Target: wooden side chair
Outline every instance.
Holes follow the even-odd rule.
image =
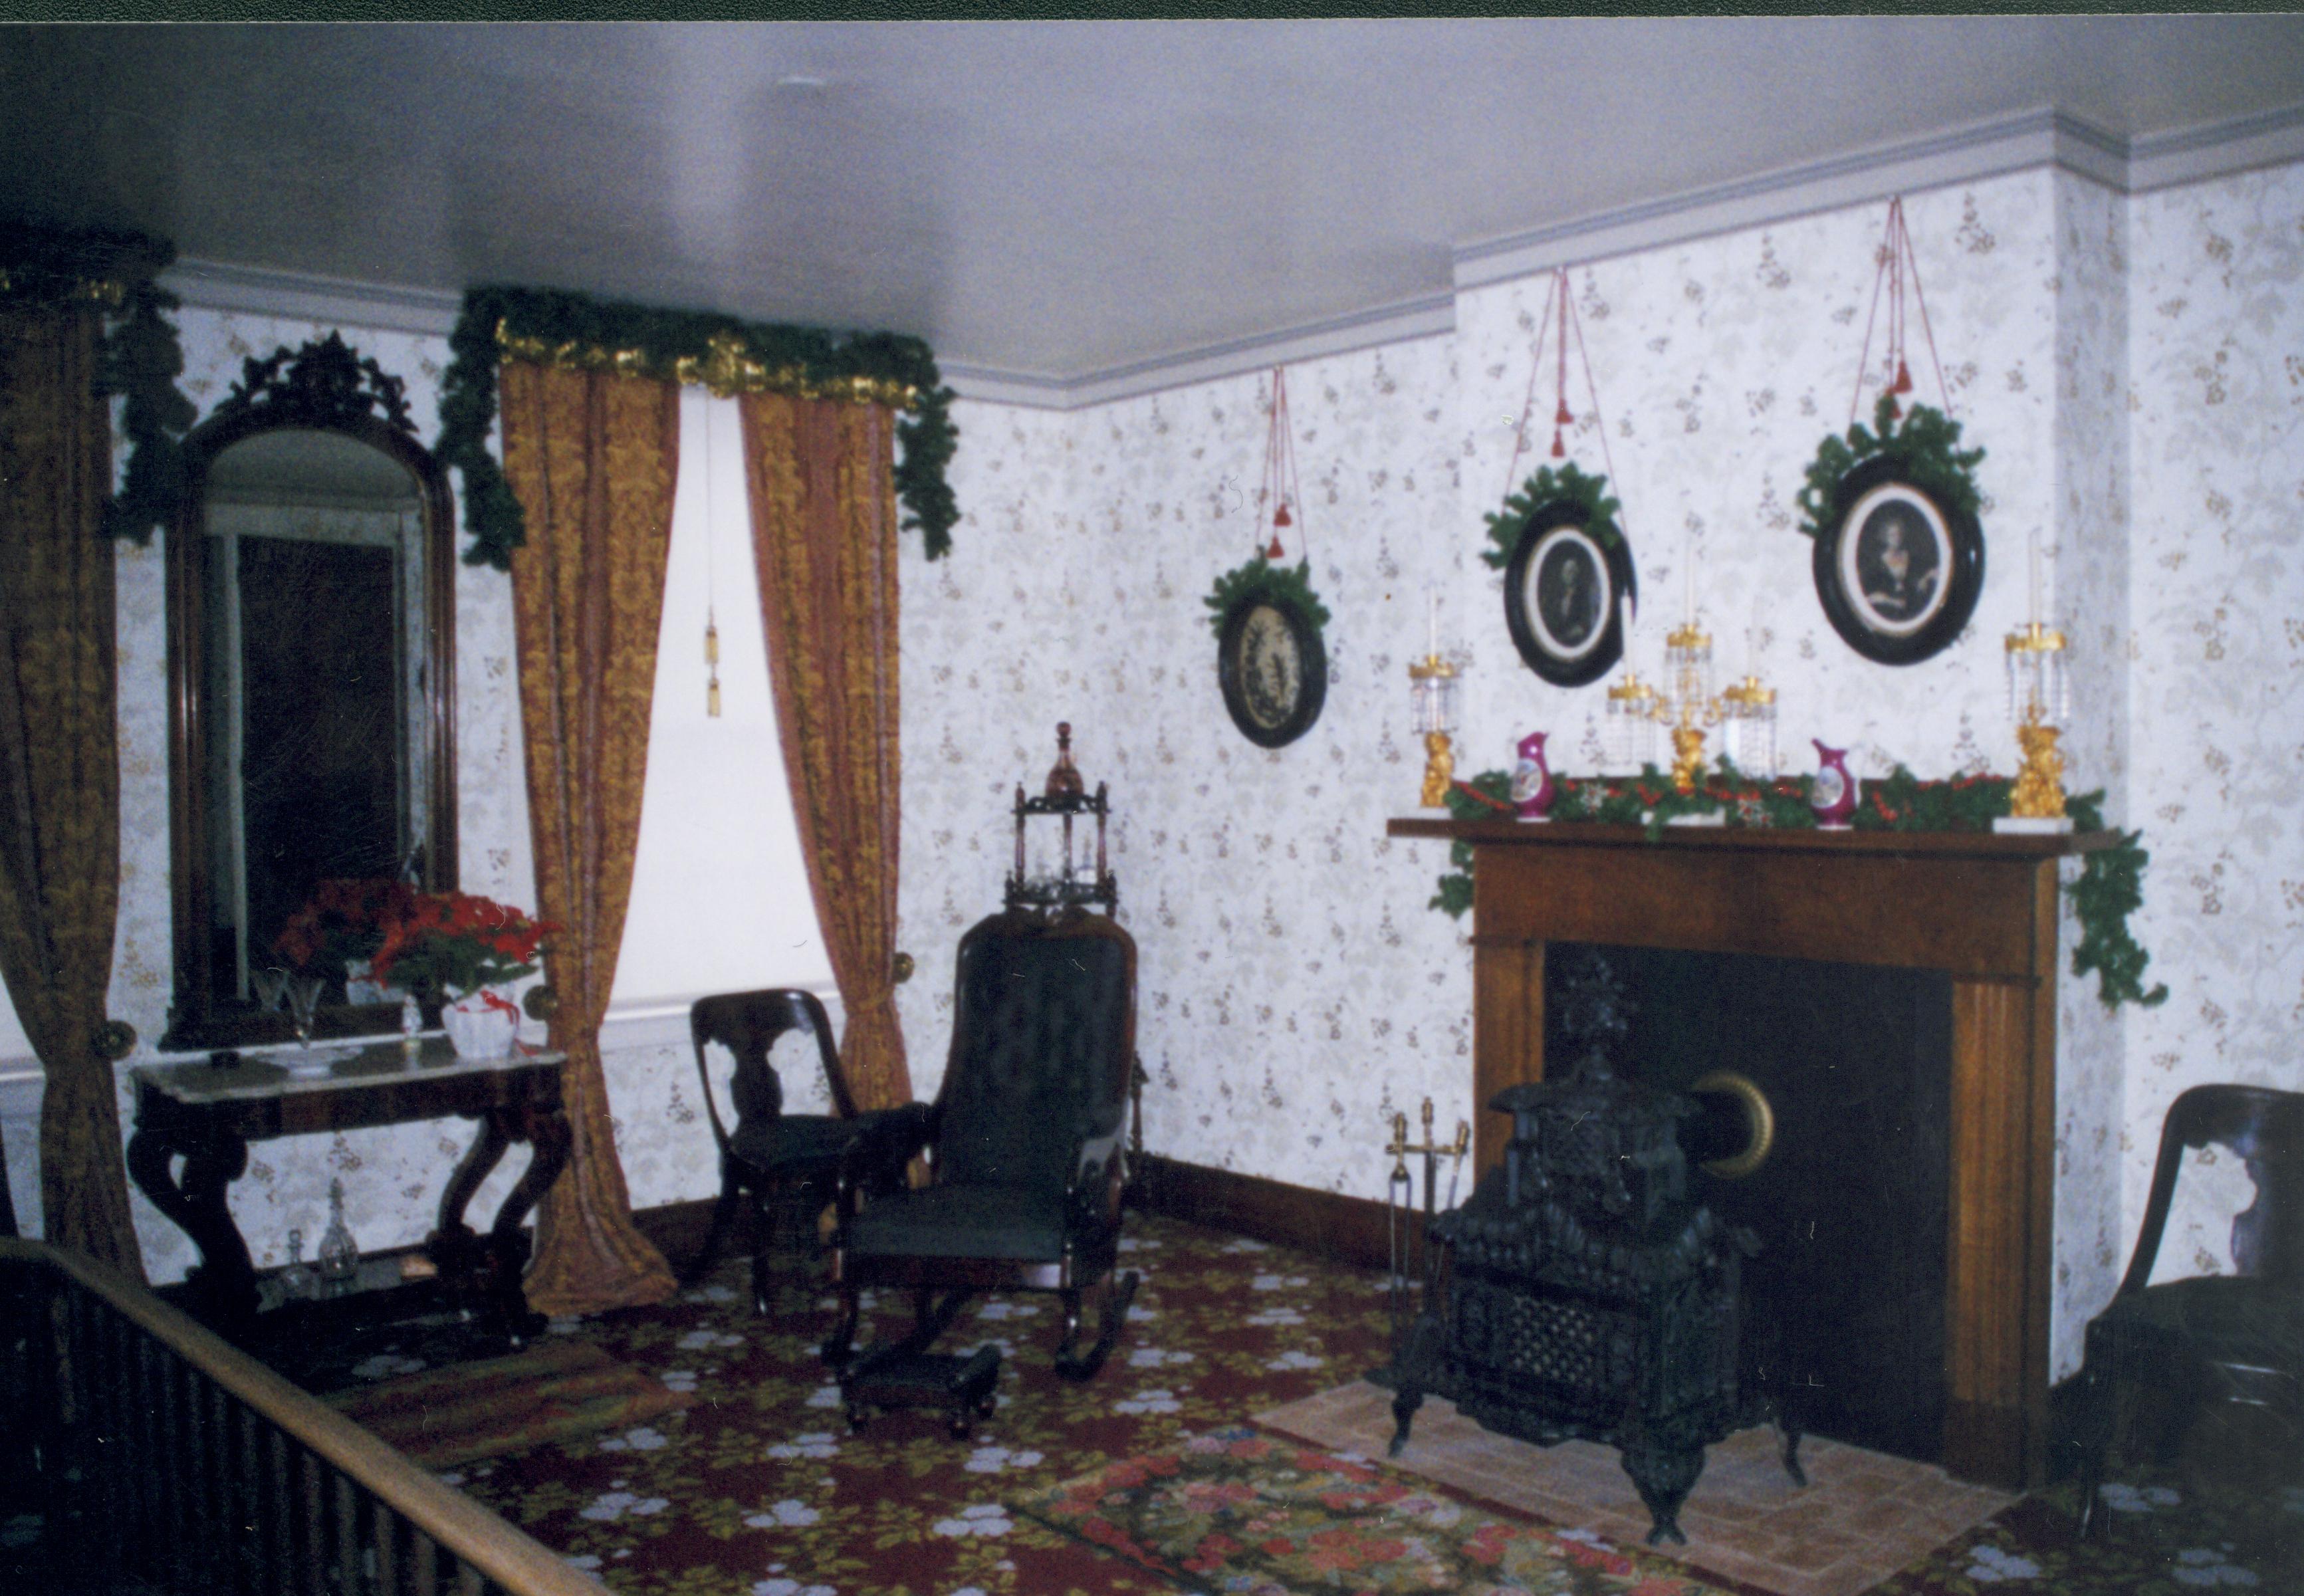
[[[690,1031],[705,1103],[720,1156],[721,1190],[705,1245],[684,1275],[690,1284],[711,1269],[743,1197],[749,1193],[752,1216],[751,1284],[756,1313],[769,1312],[768,1264],[780,1208],[813,1197],[810,1213],[832,1201],[843,1150],[854,1135],[883,1116],[859,1113],[841,1067],[826,1010],[815,995],[801,989],[765,989],[704,997],[690,1006]],[[768,1060],[775,1043],[788,1031],[814,1037],[833,1109],[832,1114],[786,1114],[782,1080]],[[729,1086],[733,1124],[723,1120],[705,1050],[708,1042],[724,1046],[736,1059]]]
[[[2087,1326],[2084,1365],[2080,1533],[2105,1525],[2099,1494],[2105,1453],[2119,1438],[2122,1396],[2133,1385],[2157,1385],[2175,1399],[2179,1427],[2204,1399],[2213,1398],[2280,1411],[2304,1447],[2304,1093],[2218,1083],[2193,1088],[2177,1097],[2165,1117],[2147,1205],[2128,1271],[2111,1304]],[[2149,1285],[2184,1155],[2212,1143],[2241,1159],[2257,1190],[2253,1204],[2235,1218],[2231,1232],[2235,1272]],[[2173,1452],[2180,1430],[2174,1426],[2161,1440],[2163,1453]]]

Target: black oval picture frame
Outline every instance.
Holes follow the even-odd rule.
[[[1815,539],[1811,573],[1828,622],[1854,651],[1877,663],[1900,666],[1922,662],[1946,649],[1966,628],[1980,595],[1985,568],[1984,541],[1978,522],[1903,474],[1897,460],[1883,458],[1866,462],[1845,473],[1837,485],[1825,531]]]
[[[1241,734],[1258,746],[1275,750],[1297,740],[1317,722],[1324,704],[1326,678],[1325,647],[1320,629],[1295,607],[1260,590],[1237,597],[1224,614],[1218,639],[1217,675],[1225,708]]]
[[[1589,531],[1587,507],[1565,498],[1538,507],[1529,515],[1505,566],[1504,591],[1506,624],[1522,660],[1546,682],[1566,688],[1588,684],[1605,675],[1622,657],[1623,598],[1637,600],[1637,578],[1628,547],[1621,537],[1603,538]]]

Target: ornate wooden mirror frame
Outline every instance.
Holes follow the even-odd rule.
[[[210,929],[214,904],[209,853],[212,817],[207,781],[209,736],[222,732],[226,707],[208,702],[207,586],[213,552],[207,529],[211,467],[227,448],[263,434],[302,430],[335,434],[375,449],[408,472],[422,523],[424,632],[413,643],[422,664],[425,842],[416,875],[428,890],[453,889],[458,880],[454,707],[454,553],[452,503],[445,471],[416,438],[400,381],[331,334],[292,352],[284,344],[267,360],[247,359],[241,381],[185,441],[183,484],[165,548],[174,993],[164,1049],[217,1048],[292,1039],[288,1015],[250,1008],[220,996]],[[323,1036],[374,1033],[397,1029],[397,1009],[339,1004],[321,1008],[315,1032]]]

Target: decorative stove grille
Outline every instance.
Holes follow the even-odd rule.
[[[1566,1078],[1508,1088],[1490,1106],[1514,1115],[1513,1142],[1467,1203],[1433,1221],[1423,1306],[1394,1362],[1397,1455],[1425,1392],[1444,1395],[1486,1428],[1545,1444],[1577,1437],[1615,1445],[1654,1521],[1649,1541],[1683,1541],[1675,1515],[1701,1470],[1705,1446],[1770,1411],[1771,1403],[1738,1387],[1740,1269],[1757,1243],[1688,1198],[1684,1126],[1699,1110],[1689,1098],[1616,1080],[1607,1053],[1628,1031],[1630,1006],[1605,958],[1594,953],[1565,986],[1568,1031],[1588,1049]],[[1798,1481],[1797,1430],[1785,1427],[1783,1459]]]

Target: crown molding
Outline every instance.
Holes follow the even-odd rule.
[[[2270,112],[2177,132],[2147,136],[2131,141],[2129,157],[2128,192],[2143,193],[2304,159],[2304,103]]]
[[[1649,202],[1598,212],[1556,225],[1468,245],[1455,252],[1455,283],[1460,291],[1535,275],[1565,265],[1581,264],[1907,194],[2038,167],[2062,167],[2118,190],[2127,187],[2128,143],[2050,107],[2040,108],[1862,149]]]
[[[1450,288],[1290,327],[1068,376],[946,361],[941,370],[956,393],[967,400],[1063,412],[1453,331],[1459,293],[1552,269],[1782,222],[1820,212],[2031,169],[2063,170],[2130,196],[2304,159],[2304,103],[2276,110],[2130,140],[2047,106],[1986,120],[1457,248]],[[459,294],[184,259],[159,279],[188,305],[445,337],[462,308]]]
[[[462,304],[461,293],[402,287],[193,259],[182,259],[158,277],[160,284],[191,307],[445,337],[452,332]]]
[[[1108,368],[1068,378],[1005,372],[995,369],[946,365],[944,372],[962,397],[1069,411],[1129,399],[1167,389],[1266,370],[1270,368],[1453,332],[1456,293],[1451,289],[1283,329]]]

